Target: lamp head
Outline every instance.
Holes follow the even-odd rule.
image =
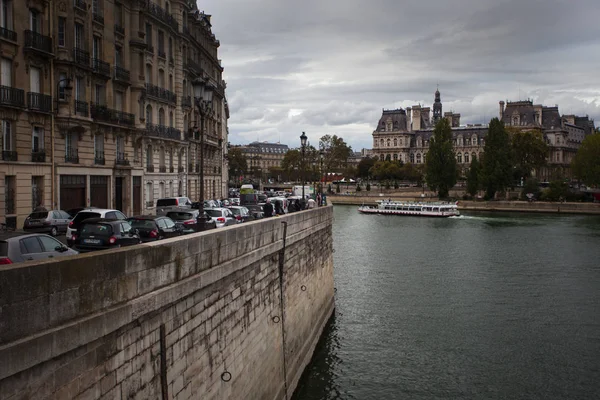
[[[302,135],[300,136],[301,142],[301,146],[304,147],[306,146],[307,140],[307,135],[306,137],[305,132],[302,132]]]

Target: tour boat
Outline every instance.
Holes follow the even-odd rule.
[[[443,217],[458,216],[459,212],[457,206],[458,202],[454,203],[444,202],[414,202],[402,201],[378,200],[376,206],[361,205],[358,210],[360,213],[370,214],[397,215],[424,216],[435,217]]]

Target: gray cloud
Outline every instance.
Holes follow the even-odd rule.
[[[280,141],[297,147],[300,133],[305,130],[314,144],[322,134],[335,133],[342,136],[356,149],[371,146],[371,134],[383,108],[406,107],[417,103],[431,105],[435,88],[439,82],[445,111],[461,112],[463,123],[482,123],[497,115],[498,100],[515,100],[529,98],[546,105],[558,104],[562,113],[588,114],[600,122],[600,77],[596,71],[600,61],[600,26],[597,21],[600,5],[597,0],[433,0],[427,2],[402,2],[395,0],[306,0],[300,2],[274,0],[207,0],[199,2],[199,8],[213,15],[213,30],[221,43],[219,58],[223,60],[231,113],[229,122],[231,143],[244,143],[254,139]]]

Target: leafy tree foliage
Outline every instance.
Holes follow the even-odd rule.
[[[531,176],[531,172],[546,165],[546,159],[548,155],[549,148],[544,140],[541,132],[531,131],[514,131],[511,136],[513,156],[513,160],[515,164],[514,175],[514,179],[518,180],[522,177],[527,178]]]
[[[430,145],[426,159],[426,180],[428,185],[432,190],[437,191],[440,199],[448,197],[449,191],[456,183],[458,173],[457,164],[452,145],[452,133],[450,125],[446,118],[442,118],[436,125],[434,129],[434,135],[431,139]]]
[[[525,181],[522,192],[521,193],[521,198],[524,200],[528,199],[527,195],[531,194],[533,195],[533,199],[539,199],[540,197],[540,189],[538,180],[534,178],[530,178]]]
[[[600,186],[600,133],[595,133],[585,137],[572,162],[572,170],[575,176],[584,182],[588,186]]]
[[[361,159],[357,167],[357,176],[365,179],[369,177],[369,171],[375,164],[377,160],[374,158],[368,157],[364,157],[366,158]]]
[[[342,138],[335,135],[325,135],[321,137],[319,144],[319,150],[324,152],[324,170],[327,172],[341,172],[347,165],[348,159],[352,153],[352,150]]]
[[[486,198],[490,199],[494,198],[496,192],[504,190],[510,185],[512,179],[513,163],[511,144],[509,136],[502,122],[498,118],[494,118],[490,122],[484,148],[484,154],[482,162],[482,171],[481,175],[482,181],[482,185],[486,192]]]
[[[479,161],[476,156],[473,156],[471,162],[467,177],[467,191],[471,196],[475,196],[480,188],[480,175],[481,167]]]
[[[240,176],[245,174],[248,168],[246,159],[242,151],[239,147],[231,147],[228,152],[229,169],[229,173],[230,179],[236,180]]]

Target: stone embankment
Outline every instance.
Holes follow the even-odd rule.
[[[81,255],[61,260],[0,266],[0,399],[10,399],[254,399],[277,400],[290,397],[311,357],[323,329],[334,309],[332,206],[316,209],[109,252]]]
[[[542,202],[508,201],[468,201],[460,200],[458,204],[459,210],[492,211],[534,212],[545,213],[591,214],[594,215],[600,215],[600,203]],[[437,201],[433,198],[429,198],[398,196],[393,195],[380,197],[370,196],[330,196],[326,199],[332,204],[359,205],[375,205],[377,200],[386,199],[401,201]]]

